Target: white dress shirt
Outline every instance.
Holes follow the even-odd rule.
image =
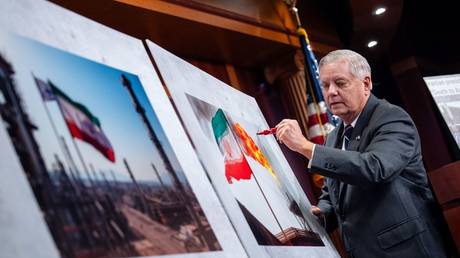
[[[316,145],[315,143],[312,148],[312,155],[308,163],[308,169],[312,168],[311,167],[311,165],[314,155],[314,153]],[[351,126],[354,128],[358,119],[360,115],[359,113],[358,116],[352,121]],[[340,149],[345,150],[345,141],[346,140],[342,139],[342,148]],[[344,123],[344,128],[349,124],[347,124]]]

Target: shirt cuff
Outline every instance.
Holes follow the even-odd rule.
[[[310,159],[308,163],[308,169],[310,169],[312,164],[313,156],[314,158],[314,153],[316,145],[315,143],[312,148],[312,154]]]

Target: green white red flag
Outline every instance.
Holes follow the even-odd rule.
[[[233,179],[238,180],[247,180],[251,179],[252,171],[244,155],[239,146],[237,141],[231,132],[229,126],[228,122],[223,111],[220,108],[213,117],[211,121],[215,139],[224,158],[225,166],[225,174],[227,181],[231,184]]]
[[[68,128],[72,137],[79,139],[90,144],[109,160],[115,163],[115,156],[113,148],[110,142],[102,130],[99,119],[92,114],[86,106],[74,101],[58,88],[49,82],[63,115]]]

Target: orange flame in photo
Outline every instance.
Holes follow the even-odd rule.
[[[272,176],[276,179],[277,179],[276,175],[271,166],[269,162],[265,156],[259,148],[255,143],[254,141],[243,128],[239,123],[237,123],[233,125],[234,128],[236,133],[241,141],[244,147],[244,152],[249,156],[254,159],[269,171]]]

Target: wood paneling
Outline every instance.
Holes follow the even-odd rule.
[[[290,31],[264,25],[269,23],[260,22],[250,17],[246,17],[247,20],[236,18],[242,15],[229,15],[223,16],[219,13],[202,10],[166,1],[120,0],[116,1],[108,0],[91,1],[87,0],[74,1],[70,0],[53,0],[53,2],[103,24],[139,39],[149,39],[171,52],[183,58],[190,58],[230,64],[245,67],[260,67],[272,60],[291,52],[300,46],[296,35]],[[317,41],[312,37],[312,49],[319,54],[328,52],[336,47]]]
[[[460,253],[460,160],[432,171],[428,174],[434,191],[439,203],[443,209],[443,214],[458,252]]]

